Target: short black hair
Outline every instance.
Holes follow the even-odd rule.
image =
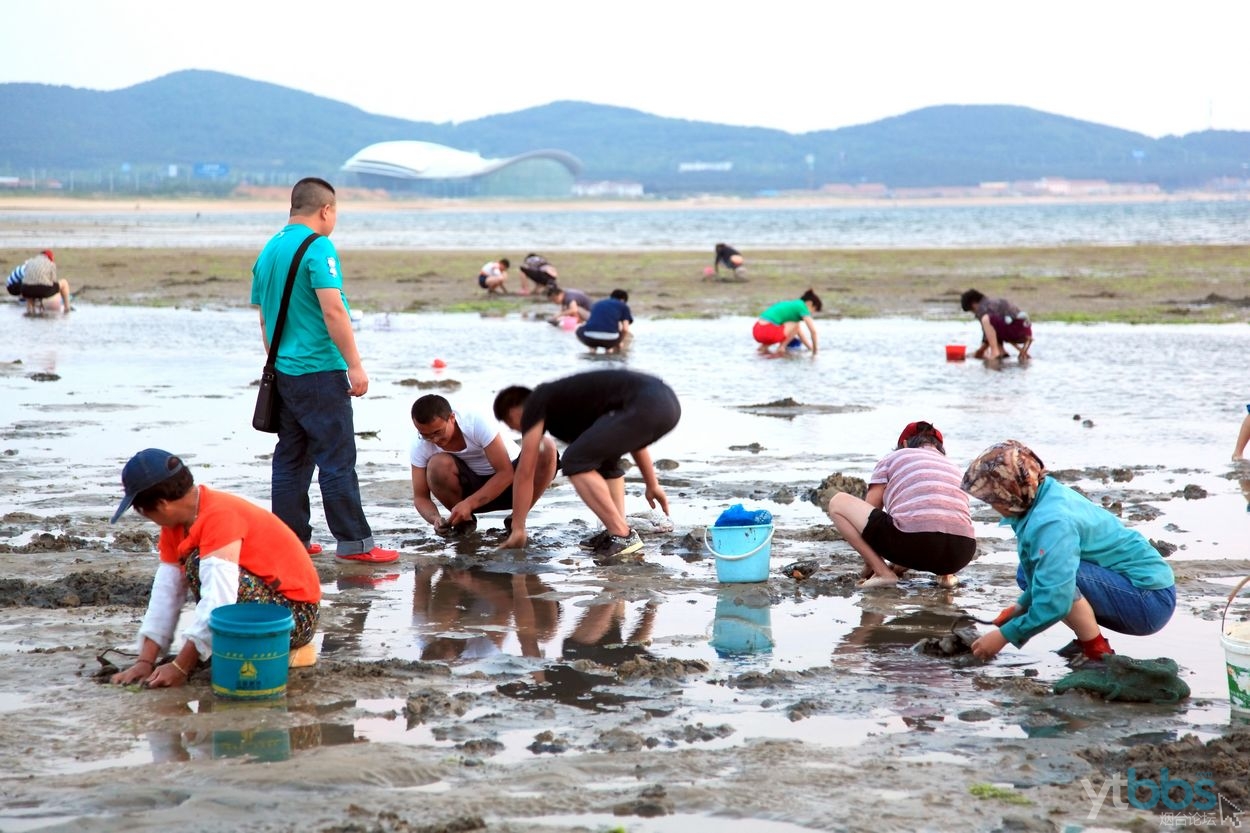
[[[415,423],[428,423],[437,418],[448,419],[453,413],[449,402],[442,395],[432,394],[420,396],[413,404],[410,415]]]
[[[610,298],[624,302],[628,302],[629,298],[629,294],[626,290],[617,288],[610,293]]]
[[[178,471],[166,479],[136,494],[132,503],[132,508],[145,513],[153,508],[161,501],[171,501],[184,497],[194,486],[194,478],[181,459],[171,455],[166,462],[167,469]]]
[[[306,177],[297,182],[291,193],[291,203],[290,212],[291,216],[307,216],[317,211],[324,205],[332,205],[336,203],[336,192],[332,185],[326,180],[316,177]]]
[[[961,294],[960,299],[961,309],[966,312],[971,312],[974,305],[985,299],[984,294],[975,289],[970,289]]]
[[[502,267],[506,269],[510,267],[510,263],[509,259],[505,258],[500,258],[498,262]]]
[[[810,288],[805,291],[801,297],[801,300],[805,302],[811,301],[816,311],[821,311],[823,307],[822,301],[812,288]]]
[[[504,421],[509,411],[518,405],[523,406],[532,392],[530,388],[514,385],[502,389],[497,395],[493,404],[493,412],[497,420]]]

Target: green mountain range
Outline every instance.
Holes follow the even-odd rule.
[[[340,184],[352,184],[339,167],[364,146],[387,140],[424,140],[501,159],[537,149],[563,149],[583,161],[582,179],[638,182],[651,194],[741,193],[818,188],[831,184],[881,183],[891,188],[977,185],[981,182],[1031,180],[1045,177],[1155,183],[1167,190],[1208,187],[1215,181],[1244,187],[1250,168],[1250,132],[1210,131],[1158,138],[1016,106],[934,106],[864,125],[801,134],[659,117],[631,109],[566,101],[456,124],[416,122],[366,113],[350,105],[271,84],[215,72],[188,69],[124,89],[109,92],[27,83],[0,84],[0,109],[7,129],[0,131],[0,177],[57,181],[74,190],[192,190],[226,189],[238,183],[289,184],[302,175],[320,175]]]

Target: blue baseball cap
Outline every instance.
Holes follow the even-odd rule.
[[[180,458],[161,449],[149,448],[136,453],[126,464],[122,473],[122,482],[125,494],[110,522],[115,524],[130,506],[138,494],[154,486],[179,473],[185,468]]]

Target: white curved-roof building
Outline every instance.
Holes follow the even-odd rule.
[[[345,172],[355,174],[364,186],[448,196],[568,196],[582,167],[580,160],[566,152],[558,150],[538,150],[503,159],[486,159],[479,154],[424,141],[388,141],[373,144],[356,153],[340,168]]]

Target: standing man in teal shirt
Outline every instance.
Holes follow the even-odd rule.
[[[312,233],[320,235],[307,249],[298,268],[275,364],[279,400],[278,440],[272,458],[271,491],[272,511],[288,525],[313,555],[322,549],[313,543],[308,490],[316,467],[327,524],[336,541],[337,558],[368,563],[389,563],[398,559],[398,552],[376,546],[362,506],[356,470],[356,447],[351,397],[365,395],[370,383],[357,350],[336,249],[329,239],[337,220],[336,194],[330,183],[318,178],[304,178],[292,190],[289,224],[264,247],[252,269],[251,303],[259,308],[262,340],[268,351],[292,258],[303,241]]]

